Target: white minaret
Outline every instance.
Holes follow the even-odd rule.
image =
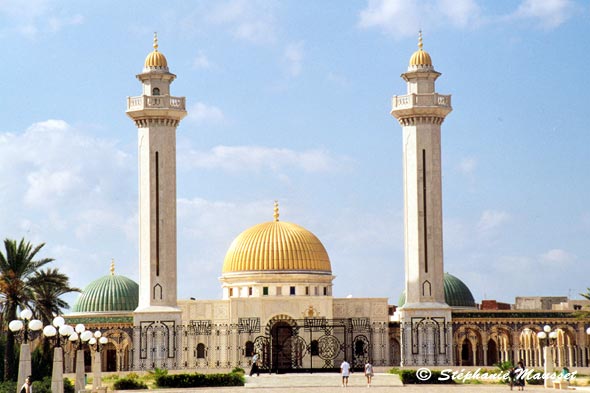
[[[176,76],[169,72],[165,56],[158,51],[157,35],[154,35],[154,50],[146,57],[143,72],[137,75],[143,89],[142,95],[135,97],[128,97],[126,113],[135,123],[138,129],[139,187],[139,267],[140,271],[139,292],[139,304],[134,313],[134,325],[142,327],[142,332],[149,327],[163,325],[163,329],[169,331],[180,324],[180,311],[177,307],[177,273],[176,204],[176,128],[187,113],[185,109],[185,97],[174,97],[170,95],[170,85]],[[155,354],[155,359],[170,357],[170,351],[163,355]],[[148,348],[141,348],[137,342],[139,350],[135,353],[143,352]]]
[[[451,365],[452,359],[451,309],[445,302],[443,281],[444,277],[443,260],[441,166],[441,126],[447,114],[452,111],[450,95],[439,95],[435,90],[435,81],[441,74],[434,70],[430,55],[422,49],[422,37],[420,32],[418,50],[411,57],[407,73],[400,75],[407,83],[407,95],[394,97],[391,114],[399,121],[403,131],[403,150],[405,230],[405,284],[406,302],[400,310],[402,342],[402,365]]]

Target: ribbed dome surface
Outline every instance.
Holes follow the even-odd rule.
[[[151,68],[155,67],[160,68],[167,68],[167,61],[164,55],[156,49],[150,53],[148,55],[145,60],[144,67],[147,68]]]
[[[410,59],[409,65],[412,66],[432,66],[432,61],[430,56],[428,52],[427,52],[422,49],[420,49],[413,53],[413,54]]]
[[[452,307],[466,307],[475,308],[476,306],[472,293],[465,283],[464,283],[458,278],[448,273],[444,273],[444,288],[445,300],[448,305]],[[404,305],[406,301],[406,294],[405,289],[400,296],[398,302],[398,308]]]
[[[256,225],[242,232],[231,244],[225,258],[222,270],[222,274],[249,271],[287,271],[306,272],[306,271],[331,273],[331,264],[327,253],[323,245],[315,235],[304,228],[293,223],[273,221]]]
[[[74,312],[101,312],[124,311],[132,311],[136,309],[138,305],[139,287],[137,283],[126,277],[118,275],[107,275],[92,282],[85,288],[77,300],[72,310]]]

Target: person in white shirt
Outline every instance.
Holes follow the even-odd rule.
[[[348,386],[348,381],[350,373],[350,364],[345,360],[341,363],[340,369],[341,369],[342,380],[342,384],[343,388]]]
[[[373,367],[369,361],[368,360],[364,367],[365,373],[365,375],[367,379],[367,387],[370,387],[373,374]]]
[[[24,383],[22,387],[21,388],[20,393],[32,393],[33,391],[31,382],[31,378],[30,376],[26,378]]]

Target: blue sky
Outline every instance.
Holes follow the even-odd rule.
[[[158,31],[161,50],[177,77],[171,94],[186,97],[189,114],[178,129],[178,244],[179,298],[220,299],[219,277],[226,249],[239,232],[272,218],[274,199],[280,202],[282,220],[300,224],[319,236],[329,253],[335,276],[334,296],[388,297],[394,305],[403,287],[403,215],[401,127],[389,114],[392,96],[406,94],[401,75],[417,45],[417,30],[423,29],[424,45],[439,73],[438,92],[452,95],[453,111],[443,124],[443,187],[445,270],[461,278],[471,289],[477,301],[489,299],[511,302],[519,295],[577,295],[589,286],[590,191],[590,139],[587,115],[589,92],[590,6],[581,0],[478,1],[474,0],[386,1],[186,1],[73,2],[46,0],[0,1],[0,38],[3,46],[0,142],[0,236],[46,243],[44,251],[80,288],[108,272],[111,258],[115,259],[117,272],[137,280],[137,131],[125,114],[126,97],[140,94],[140,84],[135,78],[151,48],[153,31]]]

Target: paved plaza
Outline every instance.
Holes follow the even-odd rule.
[[[315,373],[313,374],[293,374],[271,375],[265,374],[258,377],[246,377],[246,385],[241,387],[204,388],[186,389],[157,389],[158,393],[194,392],[199,393],[246,393],[250,392],[273,393],[291,393],[320,392],[324,393],[350,391],[355,392],[366,391],[407,393],[422,392],[429,392],[444,393],[449,392],[480,393],[501,393],[510,392],[509,387],[504,385],[479,385],[475,384],[455,385],[403,385],[397,375],[387,374],[375,374],[371,388],[367,388],[365,376],[361,373],[353,374],[350,378],[348,388],[341,387],[341,377],[336,373]],[[543,392],[556,391],[553,389],[546,389],[542,386],[531,386],[527,385],[524,392]],[[590,392],[590,387],[575,388],[577,391]],[[518,391],[514,388],[514,392]]]

